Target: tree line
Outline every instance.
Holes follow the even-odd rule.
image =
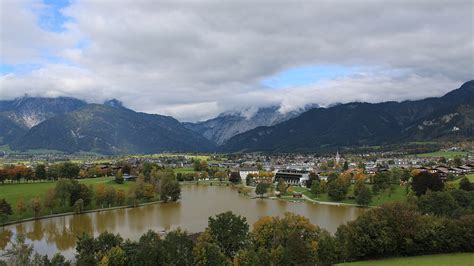
[[[81,213],[86,210],[126,205],[135,206],[139,204],[156,200],[160,200],[164,202],[179,200],[181,193],[180,187],[172,169],[163,169],[153,165],[148,171],[145,167],[145,171],[141,170],[137,180],[129,185],[129,190],[117,189],[110,185],[103,184],[99,184],[95,186],[83,184],[74,178],[61,178],[56,182],[55,187],[50,189],[42,196],[37,196],[26,202],[22,199],[18,200],[16,206],[11,206],[6,199],[0,199],[0,223],[5,223],[14,213],[19,217],[24,217],[25,214],[37,217],[42,215],[69,212]],[[75,176],[71,174],[70,177]]]

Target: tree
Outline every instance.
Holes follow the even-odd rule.
[[[257,253],[264,254],[261,250],[265,250],[270,255],[271,265],[316,265],[315,261],[318,244],[318,240],[321,230],[316,226],[310,223],[308,219],[302,216],[286,212],[283,218],[275,217],[264,217],[260,219],[254,224],[254,228],[252,234],[253,245]]]
[[[285,194],[288,188],[288,185],[283,178],[279,178],[277,185],[277,189],[281,194]]]
[[[11,206],[4,198],[2,199],[0,199],[0,220],[2,223],[5,222],[9,215],[12,215],[13,213]]]
[[[152,184],[146,183],[143,186],[143,196],[146,200],[150,200],[155,197],[155,188]]]
[[[194,245],[192,240],[188,235],[186,231],[182,231],[179,227],[178,229],[168,232],[165,237],[163,241],[163,245],[165,261],[165,265],[189,265],[189,266],[193,265],[193,253],[192,255]]]
[[[83,235],[78,237],[76,244],[76,251],[75,256],[77,264],[78,265],[95,265],[99,262],[97,257],[96,256],[96,243],[94,238],[89,236],[88,234],[84,233]]]
[[[198,159],[195,159],[193,162],[193,167],[195,171],[206,171],[208,169],[208,165],[206,160],[202,160],[202,161]]]
[[[71,197],[71,193],[73,184],[74,181],[66,179],[61,179],[56,183],[55,190],[55,194],[58,200],[61,207],[69,206],[74,203],[70,201]]]
[[[347,192],[348,194],[348,189],[350,185],[344,178],[340,177],[338,177],[335,181],[331,182],[328,183],[328,195],[332,200],[336,201],[340,201],[346,198]]]
[[[348,170],[349,166],[349,165],[348,161],[344,161],[343,168],[344,171]]]
[[[228,258],[232,258],[240,249],[245,247],[248,240],[249,226],[247,223],[246,218],[241,216],[236,215],[229,211],[224,213],[219,214],[214,217],[209,217],[208,226],[207,230],[215,243],[219,246],[222,251]]]
[[[116,204],[120,206],[125,204],[126,200],[126,194],[124,190],[122,189],[118,189],[116,193]]]
[[[116,197],[116,193],[115,189],[111,186],[107,186],[105,190],[105,195],[104,199],[105,205],[106,203],[109,207],[113,205],[114,205]]]
[[[423,213],[427,213],[432,215],[448,217],[451,217],[453,214],[459,207],[453,196],[448,192],[431,192],[433,193],[428,193],[424,195],[421,195],[417,202],[418,206]]]
[[[121,169],[122,173],[125,174],[130,174],[131,172],[131,165],[128,163],[124,163]]]
[[[320,181],[316,181],[318,180],[314,181],[313,181],[312,185],[310,190],[312,191],[310,192],[318,197],[320,196],[321,192],[321,185]]]
[[[115,176],[115,182],[118,184],[123,184],[124,182],[124,180],[122,170],[118,170]]]
[[[413,175],[412,188],[413,190],[417,196],[419,196],[425,194],[428,190],[433,191],[440,191],[443,189],[444,185],[441,179],[438,174],[432,174],[428,172],[421,172],[414,176]]]
[[[129,256],[129,260],[133,261],[135,265],[163,265],[164,254],[163,245],[162,241],[157,233],[150,230],[148,232],[141,236],[135,248],[135,253],[131,256]]]
[[[96,202],[97,204],[102,206],[102,208],[106,200],[106,187],[104,184],[100,184],[96,186],[96,194],[95,192]]]
[[[160,199],[164,201],[165,202],[169,201],[167,200],[175,201],[179,200],[181,193],[180,187],[179,183],[174,176],[166,176],[161,179],[160,186]]]
[[[230,262],[223,253],[217,244],[213,243],[205,242],[198,242],[193,250],[194,261],[194,265],[199,266],[221,265],[223,266],[232,264]]]
[[[44,263],[45,266],[47,265],[52,266],[70,266],[71,264],[71,262],[67,260],[66,259],[64,256],[59,253],[56,253],[52,258],[50,262],[51,263]],[[47,260],[47,256],[45,254],[45,256]]]
[[[35,168],[35,176],[37,180],[43,180],[47,179],[47,177],[46,166],[43,164],[38,164]]]
[[[84,208],[84,201],[82,199],[78,199],[74,204],[74,212],[77,214],[79,214],[83,212]]]
[[[216,171],[215,178],[217,178],[220,180],[218,181],[226,180],[228,177],[227,173],[224,171],[218,171],[217,173]]]
[[[56,200],[56,196],[55,189],[49,189],[46,193],[43,199],[43,206],[48,209],[49,209],[51,214],[52,214],[53,210],[55,207],[57,202]]]
[[[388,189],[391,183],[391,173],[389,172],[377,172],[373,177],[373,183],[374,193],[376,193],[380,191],[381,190],[383,190]]]
[[[338,244],[335,238],[325,231],[322,231],[319,237],[318,244],[317,255],[318,261],[317,265],[321,265],[326,266],[334,265],[338,260],[338,254],[339,256],[338,248]]]
[[[79,174],[80,169],[77,164],[69,162],[64,162],[66,163],[61,164],[59,168],[59,176],[62,178],[72,179],[76,178]]]
[[[114,246],[116,247],[112,247],[107,253],[106,256],[108,260],[107,266],[125,266],[127,261],[126,255],[122,248],[118,247],[120,246]]]
[[[36,197],[30,200],[30,207],[33,212],[35,217],[38,217],[40,215],[41,209],[41,199],[38,197]]]
[[[94,248],[95,246],[96,251],[99,255],[104,254],[105,254],[114,247],[118,247],[122,245],[123,241],[123,239],[119,234],[115,234],[107,232],[103,232],[95,239],[95,243]]]
[[[370,189],[363,183],[355,187],[355,189],[354,194],[356,195],[355,200],[357,204],[364,206],[368,206],[370,203],[372,199],[372,195]]]
[[[455,156],[453,160],[454,165],[457,167],[461,166],[463,163],[462,158],[458,156]]]
[[[144,162],[146,163],[143,163],[142,167],[142,171],[141,172],[144,176],[147,181],[148,179],[149,178],[151,173],[154,168],[153,164],[148,162]]]
[[[266,194],[269,187],[269,185],[265,183],[261,182],[262,183],[259,183],[256,187],[255,193],[261,197],[262,197]]]
[[[23,198],[20,198],[17,202],[16,207],[17,213],[21,216],[27,209],[26,203],[24,202]]]
[[[467,177],[463,177],[460,181],[459,185],[459,189],[467,191],[470,191],[474,189],[474,187],[472,183],[471,183]]]
[[[231,172],[229,179],[230,182],[236,184],[236,183],[240,183],[241,181],[241,177],[239,173],[240,172]]]

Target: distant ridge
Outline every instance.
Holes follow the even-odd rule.
[[[413,141],[474,139],[474,81],[468,81],[458,89],[450,92],[440,98],[429,98],[417,101],[387,102],[374,104],[366,103],[350,103],[337,105],[329,108],[322,108],[312,109],[299,116],[273,126],[259,127],[244,133],[236,135],[226,142],[219,150],[226,152],[251,151],[291,152],[300,151],[316,151],[333,147],[345,147],[365,145],[381,145]]]
[[[171,117],[167,116],[139,113],[123,107],[115,102],[107,104],[89,104],[73,112],[51,118],[33,127],[24,135],[11,143],[12,148],[17,150],[36,149],[50,149],[68,152],[74,152],[85,151],[106,154],[153,153],[168,151],[211,151],[215,149],[215,144],[190,130],[186,129],[180,122]]]
[[[271,126],[280,123],[296,116],[312,108],[319,107],[316,105],[307,105],[305,107],[285,113],[279,112],[280,106],[273,106],[258,108],[255,113],[248,115],[244,115],[243,112],[227,112],[221,114],[215,118],[200,122],[194,123],[184,123],[185,126],[190,129],[201,134],[208,139],[213,141],[220,145],[224,143],[229,139],[237,134],[245,132],[260,126]]]

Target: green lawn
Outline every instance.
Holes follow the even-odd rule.
[[[381,192],[376,195],[372,195],[372,202],[369,206],[379,206],[385,203],[395,201],[402,201],[406,200],[406,191],[405,187],[395,186],[395,190],[390,194],[389,191]],[[297,187],[292,187],[293,191],[302,193],[306,196],[310,198],[318,201],[329,202],[338,202],[352,204],[356,204],[355,199],[347,199],[340,201],[335,201],[329,198],[328,193],[323,193],[318,197],[309,191],[311,190],[302,187],[296,186]],[[348,195],[353,195],[353,190],[354,186],[352,184],[349,190]]]
[[[198,172],[200,171],[195,171],[194,168],[175,168],[174,171],[176,174],[179,173],[193,173]]]
[[[417,157],[443,157],[447,158],[447,159],[456,157],[457,156],[463,157],[467,156],[468,152],[454,151],[440,151],[436,152],[426,153],[420,154],[416,154]]]
[[[36,196],[42,197],[48,189],[55,187],[56,182],[43,182],[39,183],[30,183],[8,184],[0,185],[0,198],[5,198],[15,209],[17,201],[21,198],[26,202],[35,197]],[[78,181],[87,185],[91,185],[95,186],[99,184],[104,184],[112,186],[116,189],[121,189],[128,190],[130,183],[126,182],[123,184],[119,184],[115,183],[113,177],[102,177],[100,178],[93,178],[80,180]]]
[[[474,182],[474,174],[469,174],[471,175],[464,176],[468,178],[471,183]],[[457,184],[455,185],[459,184],[459,183],[462,178],[459,178],[457,179],[449,182],[455,184]]]
[[[396,266],[400,265],[409,266],[454,266],[474,266],[474,253],[456,253],[455,254],[451,254],[431,255],[410,257],[386,259],[366,261],[362,261],[349,263],[339,264],[337,265],[352,266],[374,265],[389,266]]]

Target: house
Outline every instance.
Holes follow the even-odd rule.
[[[136,177],[128,174],[125,174],[123,175],[124,181],[135,181],[136,179]]]
[[[292,198],[302,198],[302,193],[298,192],[294,192],[292,196],[294,197]]]
[[[259,170],[255,167],[248,167],[246,168],[239,168],[238,171],[243,183],[245,184],[248,176],[250,174],[258,175],[259,174]]]
[[[462,170],[464,174],[469,174],[474,172],[474,168],[467,165],[462,165],[464,166],[457,167]]]

